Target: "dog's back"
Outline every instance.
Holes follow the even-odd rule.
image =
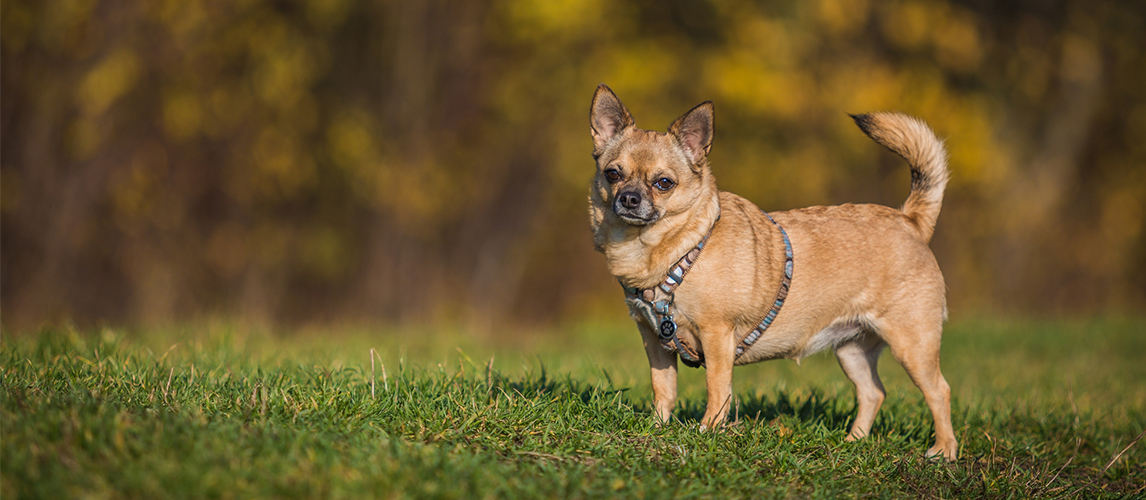
[[[796,310],[778,325],[771,348],[763,346],[747,359],[767,359],[773,357],[792,357],[798,359],[837,345],[861,330],[878,330],[880,312],[907,307],[939,326],[946,315],[945,288],[942,274],[928,245],[940,210],[944,190],[949,176],[943,144],[925,123],[918,119],[898,113],[881,112],[852,116],[856,123],[869,137],[907,160],[911,173],[911,192],[901,209],[872,204],[849,204],[811,207],[771,213],[775,220],[788,229],[794,251],[798,255],[797,272],[801,278],[793,281],[788,308]],[[855,327],[843,330],[831,326],[841,322]],[[766,247],[775,245],[774,241],[762,240],[756,244]],[[725,193],[739,202],[742,198]]]

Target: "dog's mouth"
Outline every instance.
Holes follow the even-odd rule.
[[[653,224],[660,218],[660,214],[655,211],[652,211],[647,217],[642,217],[635,214],[615,212],[618,217],[627,224],[635,226],[645,226]]]

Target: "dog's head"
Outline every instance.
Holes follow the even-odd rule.
[[[615,94],[602,83],[594,95],[591,107],[591,130],[597,169],[590,196],[595,225],[651,226],[665,217],[690,210],[706,189],[706,178],[710,176],[707,158],[712,143],[714,128],[714,111],[711,101],[700,104],[673,122],[666,133],[648,131],[637,128],[631,115]]]

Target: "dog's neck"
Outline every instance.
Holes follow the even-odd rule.
[[[655,287],[663,280],[670,267],[700,242],[713,226],[720,215],[719,198],[715,183],[710,174],[706,180],[706,188],[701,193],[692,209],[677,214],[665,214],[654,224],[647,226],[630,226],[626,224],[602,224],[598,229],[608,268],[611,274],[618,278],[623,286],[643,289]]]

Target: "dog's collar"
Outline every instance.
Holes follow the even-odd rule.
[[[675,291],[683,281],[684,277],[697,261],[719,219],[719,215],[713,225],[699,243],[672,266],[663,281],[655,288],[643,289],[622,286],[628,298],[637,300],[645,307],[651,309],[649,318],[657,329],[663,347],[669,350],[676,351],[687,366],[694,367],[704,366],[704,355],[692,348],[676,334],[677,326],[673,316]],[[771,309],[764,318],[751,332],[738,342],[735,354],[737,360],[758,340],[774,321],[784,303],[790,288],[793,271],[793,252],[791,242],[784,228],[766,212],[761,212],[780,230],[785,247],[786,260],[781,283]],[[663,292],[666,298],[656,301],[657,289]]]

